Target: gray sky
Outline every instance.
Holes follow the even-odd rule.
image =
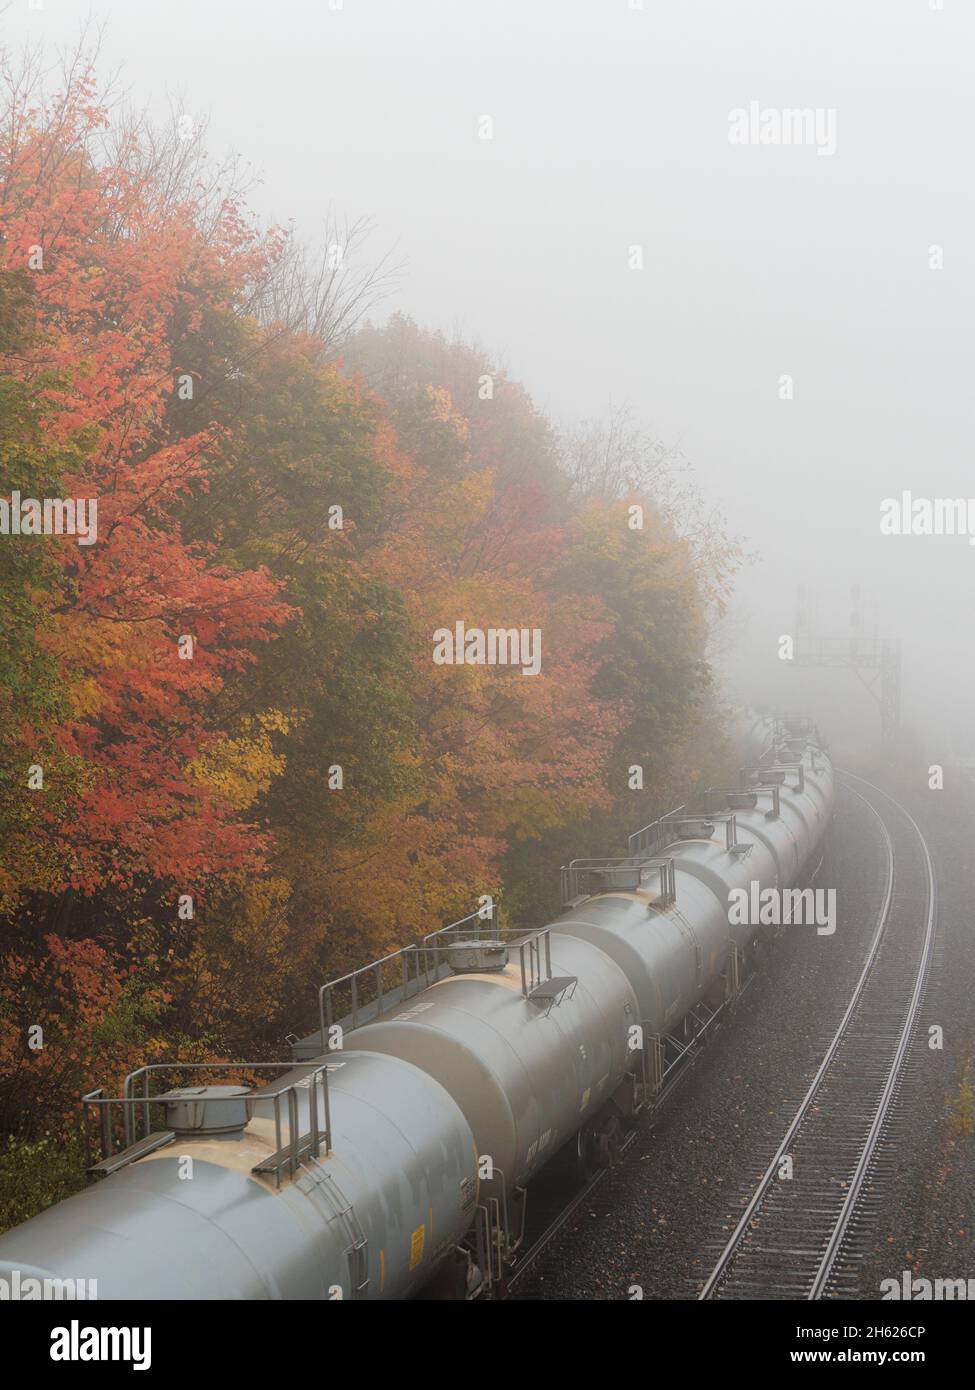
[[[691,460],[703,490],[761,557],[739,583],[742,624],[729,664],[736,688],[755,697],[768,684],[791,705],[860,710],[864,732],[869,706],[850,674],[829,676],[832,700],[775,660],[777,635],[789,631],[796,583],[819,589],[828,632],[846,632],[849,585],[860,581],[880,598],[881,626],[905,639],[905,714],[925,727],[936,760],[949,727],[969,717],[975,550],[961,537],[881,537],[879,501],[906,488],[926,497],[975,495],[971,454],[973,227],[969,134],[975,126],[975,9],[961,0],[817,0],[646,0],[641,10],[621,0],[350,0],[334,11],[327,0],[166,0],[46,0],[38,12],[16,0],[0,21],[5,42],[69,43],[85,16],[107,20],[105,68],[120,65],[132,100],[163,109],[171,96],[210,116],[212,152],[240,151],[263,174],[252,205],[314,240],[328,211],[374,217],[376,254],[395,244],[406,269],[388,309],[401,308],[427,326],[461,330],[495,353],[558,424],[624,405]],[[763,107],[836,109],[836,153],[822,156],[811,146],[729,144],[729,112],[755,101]],[[628,247],[643,245],[644,270],[628,269]],[[944,269],[929,270],[930,245],[944,246]],[[778,399],[781,375],[794,377],[794,400]],[[480,116],[493,117],[494,140],[478,139]]]

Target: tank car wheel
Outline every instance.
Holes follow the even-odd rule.
[[[577,1159],[580,1176],[588,1182],[599,1169],[612,1166],[618,1159],[624,1135],[624,1129],[621,1115],[615,1107],[611,1107],[596,1116],[577,1133]]]

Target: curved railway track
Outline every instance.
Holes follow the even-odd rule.
[[[930,962],[936,915],[936,888],[931,856],[921,830],[905,808],[881,788],[852,773],[845,773],[849,792],[869,807],[879,824],[886,856],[886,882],[877,925],[850,1001],[808,1089],[699,1294],[699,1299],[772,1298],[817,1300],[832,1291],[860,1217],[868,1203],[871,1171],[879,1156],[917,1022]],[[899,812],[894,835],[874,801],[848,784],[855,780]],[[793,1177],[782,1178],[789,1159]],[[917,902],[920,879],[926,888]],[[922,872],[911,874],[911,861]]]

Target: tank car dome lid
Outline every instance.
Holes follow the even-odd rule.
[[[498,940],[477,939],[453,943],[440,949],[453,974],[502,972],[508,964],[509,955],[505,942]]]
[[[234,1134],[242,1132],[249,1119],[248,1099],[252,1094],[252,1088],[245,1085],[206,1085],[195,1087],[176,1088],[152,1098],[165,1105],[167,1126],[178,1134]]]

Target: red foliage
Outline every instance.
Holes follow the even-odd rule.
[[[190,763],[209,743],[203,711],[228,674],[254,661],[254,644],[268,640],[291,613],[265,569],[234,571],[218,561],[213,545],[186,543],[178,511],[193,484],[204,489],[208,456],[220,440],[216,426],[207,422],[182,439],[171,418],[181,364],[171,360],[174,326],[191,333],[204,314],[242,314],[248,288],[280,247],[279,237],[258,238],[231,201],[205,235],[193,202],[166,203],[132,158],[122,165],[96,161],[91,142],[105,120],[86,76],[49,110],[35,111],[22,104],[0,136],[0,270],[30,273],[32,321],[26,325],[28,347],[0,364],[35,391],[45,435],[75,449],[78,468],[61,479],[64,497],[97,499],[97,543],[87,546],[66,538],[56,543],[65,578],[45,643],[58,660],[75,712],[56,732],[61,752],[84,760],[85,787],[45,819],[64,859],[63,884],[89,892],[106,883],[128,884],[140,872],[187,882],[256,861],[264,841],[254,827],[242,824],[217,794],[192,776]],[[180,659],[177,642],[184,634],[193,637],[193,659]]]

